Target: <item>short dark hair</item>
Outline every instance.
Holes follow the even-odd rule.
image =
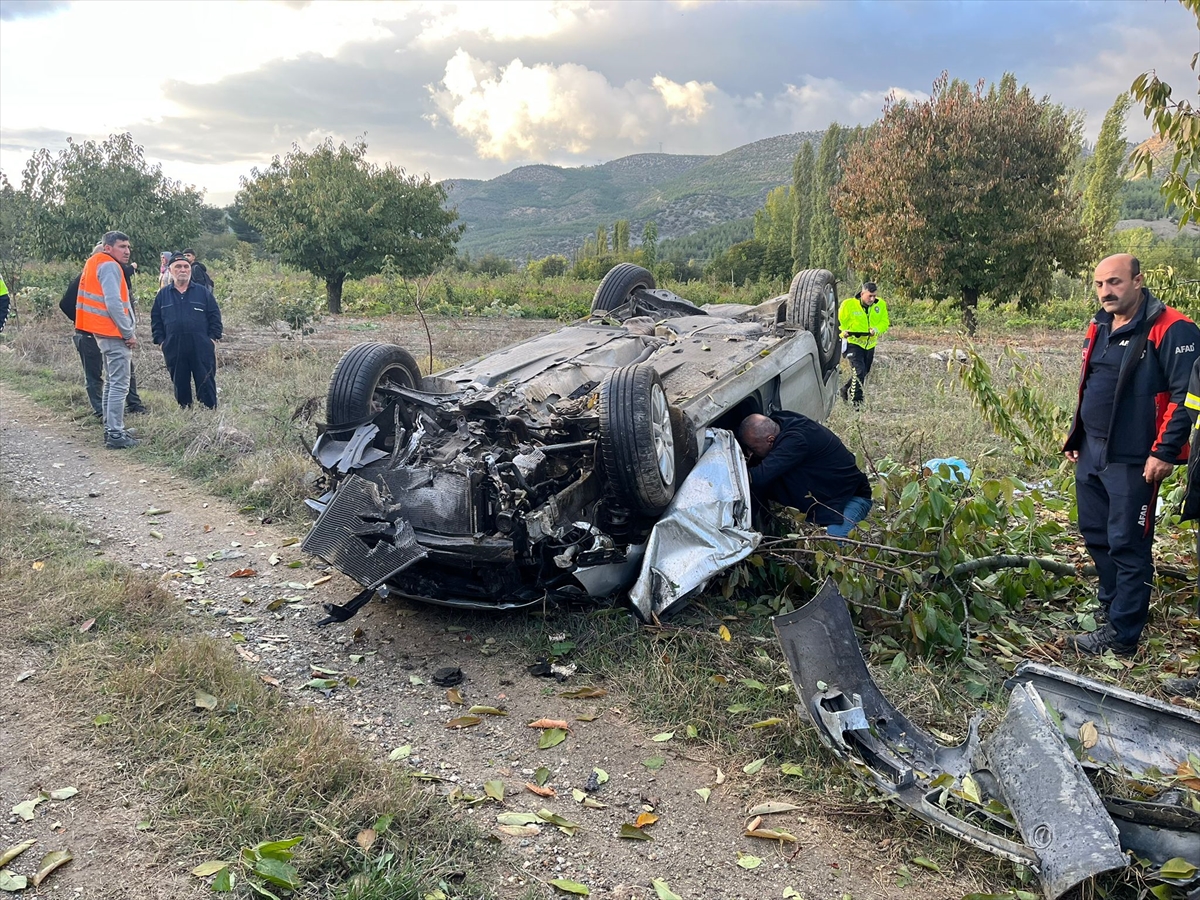
[[[868,281],[863,284],[862,290],[868,292],[873,293],[877,293],[877,286],[875,282]]]
[[[118,231],[109,231],[104,234],[102,241],[103,246],[112,246],[121,241],[127,241],[131,239],[125,233]]]
[[[190,254],[194,256],[196,254],[194,250],[190,248],[179,251],[184,255]]]
[[[1135,257],[1131,257],[1130,265],[1131,269],[1131,278],[1136,278],[1140,273],[1140,261]]]

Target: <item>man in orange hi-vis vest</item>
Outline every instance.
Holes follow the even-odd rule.
[[[123,449],[136,446],[137,442],[126,430],[124,424],[125,405],[130,383],[132,352],[137,343],[132,305],[123,267],[131,257],[131,242],[127,235],[117,230],[104,234],[101,251],[93,254],[86,263],[80,279],[76,309],[76,329],[93,334],[104,359],[103,412],[105,432],[105,446],[110,449]]]

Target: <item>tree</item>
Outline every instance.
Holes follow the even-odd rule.
[[[764,206],[755,213],[755,240],[765,247],[760,274],[768,278],[781,278],[790,280],[792,273],[792,259],[791,244],[793,220],[793,202],[790,186],[783,185],[773,189],[768,193]]]
[[[403,278],[427,275],[451,255],[464,227],[454,224],[458,213],[445,208],[446,190],[427,176],[406,175],[403,169],[389,165],[382,167],[366,162],[366,143],[360,139],[350,146],[326,140],[308,153],[295,146],[283,159],[277,156],[265,170],[253,169],[250,178],[243,178],[237,201],[246,222],[262,234],[264,245],[284,261],[325,280],[329,313],[340,314],[343,281],[379,272],[389,254],[396,270]]]
[[[27,195],[15,189],[4,174],[0,171],[0,271],[11,294],[15,295],[21,288],[24,267],[33,257],[31,218]]]
[[[641,248],[647,268],[653,267],[657,260],[657,252],[658,230],[656,225],[652,220],[647,222],[643,229]]]
[[[810,231],[811,227],[813,199],[814,157],[812,143],[805,141],[802,145],[793,165],[793,184],[792,188],[793,204],[792,240],[791,244],[793,273],[810,267],[811,243]]]
[[[1085,185],[1082,198],[1082,219],[1090,262],[1096,262],[1107,253],[1112,230],[1118,220],[1122,204],[1121,188],[1123,181],[1121,170],[1126,154],[1124,134],[1124,119],[1131,103],[1130,97],[1125,93],[1118,97],[1104,118],[1095,149],[1087,164],[1085,172]]]
[[[597,227],[596,238],[597,256],[605,256],[609,251],[608,236],[606,226],[602,225]]]
[[[201,191],[164,176],[160,166],[147,163],[142,146],[134,144],[131,134],[112,135],[103,142],[69,140],[66,148],[54,156],[45,148],[38,150],[24,166],[21,191],[28,202],[32,243],[37,253],[45,259],[83,260],[106,231],[119,230],[128,234],[134,246],[134,258],[143,265],[157,265],[159,251],[182,248],[201,233]]]
[[[851,149],[834,205],[851,239],[852,260],[937,299],[958,296],[968,330],[972,332],[979,295],[989,294],[1001,300],[1015,295],[1026,307],[1046,297],[1053,269],[1078,270],[1084,262],[1083,229],[1079,220],[1077,195],[1070,188],[1071,165],[1079,150],[1080,122],[1046,97],[1039,101],[1009,73],[985,92],[981,81],[973,88],[942,73],[926,102],[887,101],[882,121],[873,127],[867,140]]]
[[[724,281],[728,278],[731,283],[735,285],[757,280],[761,274],[767,246],[756,240],[748,240],[734,245],[710,262],[705,269],[705,275],[717,281]]]
[[[1200,220],[1200,181],[1193,182],[1192,175],[1200,172],[1200,110],[1185,100],[1173,101],[1171,85],[1162,82],[1153,71],[1138,75],[1130,89],[1133,99],[1143,103],[1145,116],[1152,124],[1156,137],[1174,146],[1174,151],[1162,189],[1164,198],[1178,207],[1180,214],[1180,229],[1189,221]],[[1133,154],[1132,162],[1135,171],[1143,171],[1150,178],[1154,173],[1154,154],[1144,143]],[[1194,14],[1200,28],[1200,0],[1181,0],[1182,5]],[[1190,65],[1193,71],[1197,71],[1200,55],[1198,51],[1192,58]]]
[[[837,271],[841,250],[841,228],[832,204],[832,194],[840,180],[839,156],[842,146],[842,127],[836,122],[830,125],[822,140],[816,161],[812,192],[813,200],[810,237],[811,267]]]
[[[617,255],[628,254],[630,250],[630,224],[628,220],[617,220],[613,226],[613,250]]]

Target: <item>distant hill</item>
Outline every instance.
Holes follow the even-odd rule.
[[[633,242],[637,244],[646,221],[655,221],[661,239],[678,238],[753,215],[770,189],[791,181],[792,164],[802,142],[820,143],[822,131],[773,136],[715,156],[661,154],[637,154],[592,167],[568,168],[545,165],[524,166],[490,180],[454,179],[442,182],[467,229],[458,247],[476,257],[489,252],[513,259],[537,258],[554,253],[571,254],[601,224],[608,226],[619,219],[630,219]]]

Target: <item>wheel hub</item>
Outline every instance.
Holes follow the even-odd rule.
[[[654,447],[660,477],[663,483],[669,485],[674,483],[675,469],[674,450],[669,408],[663,388],[656,383],[652,389],[651,397],[652,415],[652,428]]]

